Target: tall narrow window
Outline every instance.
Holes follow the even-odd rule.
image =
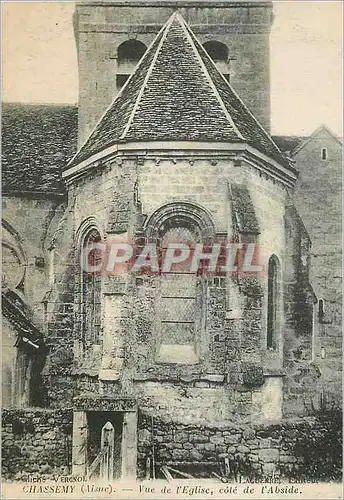
[[[93,270],[99,267],[101,260],[101,253],[97,248],[92,248],[92,244],[100,242],[101,238],[99,233],[96,229],[92,229],[88,234],[84,241],[83,249],[87,256],[88,269],[82,271],[81,308],[83,342],[86,349],[95,344],[99,344],[99,338],[101,322],[101,273]]]
[[[209,41],[205,42],[203,46],[211,58],[212,58],[216,65],[218,70],[223,74],[227,81],[230,81],[230,68],[229,53],[227,45],[217,41]]]
[[[312,335],[311,354],[311,360],[314,361],[315,361],[316,351],[316,304],[313,304],[312,311]]]
[[[124,84],[134,70],[139,61],[143,56],[147,48],[145,44],[137,40],[128,40],[119,45],[117,52],[118,72],[116,79],[116,85],[119,90]]]
[[[279,273],[278,264],[278,260],[276,256],[271,256],[269,260],[268,267],[268,299],[267,322],[267,349],[276,349],[277,345],[277,338],[278,304],[279,296],[278,271]]]
[[[182,363],[194,363],[198,361],[196,339],[196,284],[197,276],[195,272],[190,272],[190,261],[173,267],[170,271],[161,277],[161,293],[158,306],[160,313],[160,338],[161,344],[158,353],[158,360],[167,362]],[[161,250],[165,253],[170,243],[182,243],[192,247],[195,243],[197,238],[197,229],[187,221],[169,219],[166,224],[167,229],[162,236],[160,243]],[[173,227],[175,223],[178,227]]]
[[[321,152],[321,156],[322,160],[327,160],[328,156],[327,152],[327,148],[322,148]]]
[[[204,209],[187,202],[176,202],[164,206],[157,210],[147,221],[145,230],[147,240],[155,243],[160,247],[161,263],[165,261],[166,251],[180,244],[190,248],[189,258],[180,262],[164,267],[161,275],[156,277],[155,292],[156,301],[155,306],[156,315],[155,326],[156,338],[155,349],[155,358],[158,363],[182,364],[186,365],[199,363],[207,346],[205,338],[203,316],[206,297],[206,281],[202,273],[191,267],[192,251],[197,244],[209,242],[213,240],[215,232],[214,224]]]
[[[324,318],[325,314],[325,310],[324,301],[323,299],[319,299],[318,308],[318,314],[319,320],[322,320]]]

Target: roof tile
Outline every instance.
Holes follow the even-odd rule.
[[[113,102],[84,145],[73,159],[70,165],[80,162],[119,142],[134,141],[182,141],[247,143],[287,167],[291,166],[287,159],[247,108],[218,70],[215,65],[178,12],[174,13],[166,24],[141,60],[136,70]]]
[[[62,193],[64,188],[61,178],[61,169],[76,151],[77,143],[77,107],[62,105],[39,105],[3,103],[2,108],[2,188],[3,192],[21,192],[26,191]]]
[[[259,151],[274,159],[283,165],[289,167],[289,162],[274,142],[271,137],[264,129],[252,114],[228,82],[218,70],[206,51],[189,28],[188,28],[193,39],[195,45],[210,76],[213,81],[220,96],[235,124],[247,143],[254,147]]]

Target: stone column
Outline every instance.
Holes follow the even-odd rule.
[[[124,412],[123,422],[122,445],[122,469],[121,473],[122,479],[129,479],[136,480],[137,464],[137,412]]]
[[[86,412],[80,411],[75,411],[73,414],[73,437],[72,460],[72,475],[85,475],[87,472],[87,443],[88,433],[87,420],[87,416]]]

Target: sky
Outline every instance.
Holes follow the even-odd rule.
[[[342,137],[342,14],[343,6],[341,0],[316,1],[283,0],[274,2],[275,17],[271,37],[271,79],[272,133],[284,135],[310,135],[320,124],[325,124],[336,134]],[[72,25],[74,1],[26,2],[3,0],[2,6],[2,98],[6,102],[78,103],[78,79],[76,49]]]

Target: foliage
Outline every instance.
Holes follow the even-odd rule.
[[[300,463],[297,470],[289,471],[289,475],[320,481],[341,481],[342,477],[342,409],[336,402],[323,399],[317,409],[313,408],[313,414],[315,419],[313,425],[305,425],[298,433],[293,442],[293,453]]]

